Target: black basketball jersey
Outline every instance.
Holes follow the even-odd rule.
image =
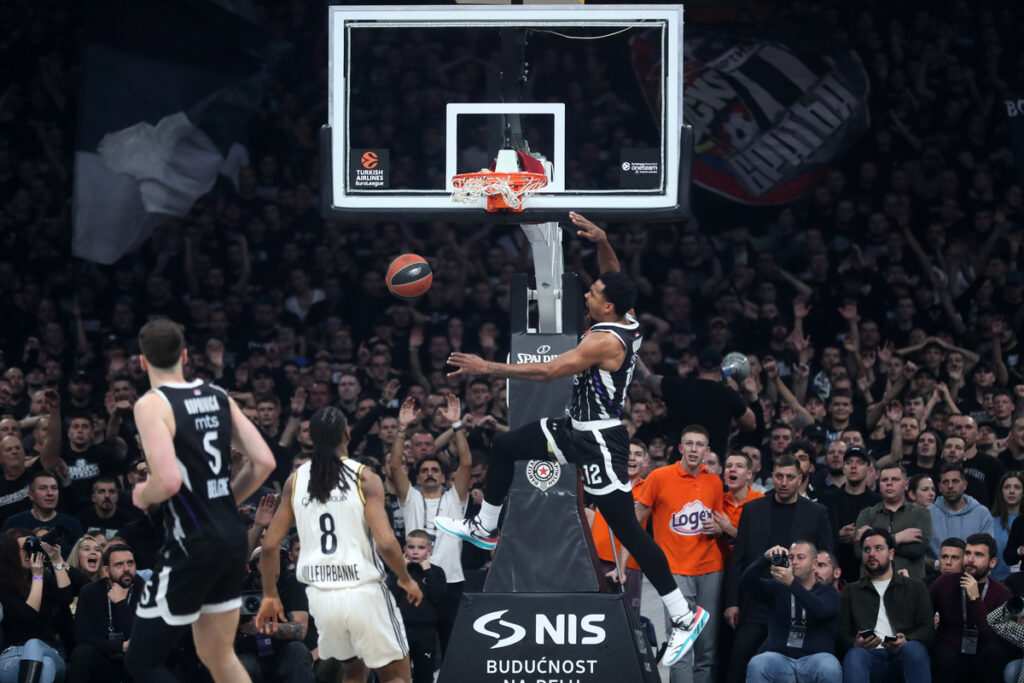
[[[620,419],[623,413],[623,407],[643,339],[638,321],[631,315],[627,315],[628,324],[623,324],[607,322],[594,324],[580,339],[595,333],[609,333],[615,335],[624,346],[626,351],[622,364],[614,371],[603,370],[596,364],[580,372],[574,377],[573,396],[569,411],[570,418],[580,421],[589,421],[613,419]]]
[[[164,503],[165,542],[161,552],[165,558],[189,554],[199,541],[215,539],[230,547],[245,542],[245,529],[239,517],[230,486],[232,421],[229,400],[224,390],[199,380],[188,383],[168,383],[154,390],[166,400],[172,409],[175,422],[174,448],[182,475],[182,485],[177,493]]]

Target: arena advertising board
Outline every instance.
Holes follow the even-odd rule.
[[[695,142],[693,180],[699,186],[739,202],[770,205],[794,201],[816,184],[826,171],[828,162],[856,141],[869,125],[868,101],[869,80],[855,52],[831,52],[818,45],[774,35],[769,39],[757,36],[728,34],[690,23],[684,45],[684,120],[693,127]],[[661,55],[653,41],[638,37],[633,44],[634,70],[641,82]],[[646,90],[650,104],[656,104],[654,91]]]
[[[611,681],[655,682],[659,680],[652,653],[641,631],[627,615],[621,595],[560,593],[526,595],[518,594],[486,593],[465,595],[452,633],[452,640],[467,644],[456,658],[446,658],[439,679],[440,683],[471,681],[482,683],[605,683]]]

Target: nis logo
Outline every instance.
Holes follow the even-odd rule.
[[[560,354],[551,354],[551,349],[550,345],[542,345],[536,348],[536,353],[517,353],[517,364],[528,363],[534,363],[549,362],[555,358]]]
[[[542,645],[548,642],[559,645],[595,645],[605,642],[606,630],[598,625],[605,620],[605,614],[589,614],[581,616],[574,614],[558,614],[553,617],[554,621],[546,615],[536,613],[534,627],[534,644]],[[473,622],[473,629],[478,633],[496,640],[490,649],[499,649],[513,645],[527,638],[527,628],[502,618],[509,610],[499,610],[482,615]]]

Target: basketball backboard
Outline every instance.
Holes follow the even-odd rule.
[[[501,6],[446,5],[442,6],[331,6],[328,125],[321,132],[324,215],[357,220],[539,221],[563,220],[570,209],[598,219],[676,220],[688,216],[692,137],[682,119],[683,14],[681,5],[529,5]],[[530,199],[523,214],[485,214],[483,200],[472,205],[451,202],[452,175],[490,167],[502,146],[528,150],[550,163],[549,184]]]

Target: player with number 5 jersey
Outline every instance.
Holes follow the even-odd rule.
[[[216,682],[250,680],[232,648],[241,604],[241,580],[246,561],[246,531],[239,518],[236,506],[253,494],[275,467],[274,457],[257,430],[222,389],[199,380],[186,382],[183,371],[188,355],[182,326],[163,318],[146,324],[138,333],[143,365],[153,388],[137,401],[133,411],[151,476],[133,489],[133,503],[150,514],[160,514],[166,533],[153,574],[142,593],[124,664],[134,680],[160,683],[176,681],[164,664],[183,632],[191,626],[198,655]],[[243,465],[233,472],[231,453],[232,445],[241,452]]]
[[[345,680],[364,680],[366,667],[372,668],[383,683],[410,682],[408,646],[402,617],[385,583],[385,564],[397,575],[399,584],[407,593],[410,601],[419,606],[423,593],[411,577],[384,508],[384,489],[380,478],[365,466],[347,458],[348,428],[343,412],[328,406],[314,413],[308,426],[313,445],[312,460],[300,466],[285,483],[281,503],[264,537],[261,558],[264,596],[255,624],[264,633],[271,634],[279,621],[285,621],[284,609],[276,588],[280,569],[280,546],[293,526],[298,530],[301,547],[296,569],[297,578],[306,585],[310,613],[315,619],[319,633],[318,656],[342,660]]]

